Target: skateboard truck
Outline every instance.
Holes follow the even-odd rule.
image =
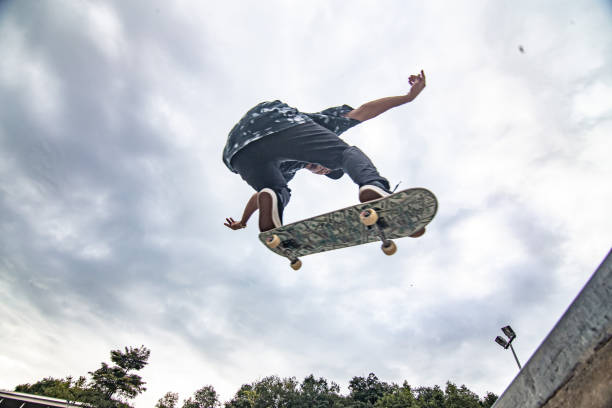
[[[383,219],[378,217],[377,212],[373,209],[365,209],[360,214],[360,219],[362,223],[368,227],[368,229],[374,227],[382,243],[381,248],[383,252],[387,255],[393,255],[397,251],[397,247],[395,243],[391,240],[386,238],[383,228]]]
[[[281,241],[278,235],[274,234],[266,239],[266,245],[271,248],[275,248],[280,247],[285,256],[290,259],[290,265],[292,269],[297,270],[301,268],[302,264],[301,260],[293,255],[289,249],[287,249],[285,245],[281,245]]]

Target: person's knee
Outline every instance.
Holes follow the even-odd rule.
[[[362,163],[364,162],[369,163],[370,161],[368,157],[356,146],[348,146],[342,153],[342,167],[346,169],[350,164],[355,163]]]

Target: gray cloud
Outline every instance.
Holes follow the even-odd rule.
[[[433,5],[407,10],[401,1],[382,8],[365,2],[351,9],[323,1],[299,12],[282,2],[265,5],[151,4],[144,7],[134,2],[23,2],[1,3],[0,42],[4,57],[0,69],[0,290],[10,300],[1,308],[2,358],[13,374],[0,377],[0,389],[52,375],[84,374],[125,338],[153,346],[153,356],[175,356],[173,361],[156,361],[149,366],[150,390],[137,400],[137,406],[151,406],[176,380],[168,373],[177,360],[188,362],[189,377],[215,384],[227,399],[243,383],[270,374],[297,376],[313,373],[345,385],[352,376],[375,372],[382,380],[424,385],[455,381],[478,391],[501,392],[513,375],[512,363],[492,340],[501,326],[510,323],[518,329],[522,359],[533,351],[609,248],[607,213],[609,166],[594,158],[608,140],[597,135],[610,119],[583,95],[598,95],[595,86],[610,86],[609,41],[595,47],[593,39],[607,38],[594,28],[609,20],[609,14],[593,15],[586,6],[520,5],[512,11],[478,5],[447,14]],[[283,98],[309,112],[346,102],[355,106],[370,99],[406,91],[405,75],[422,68],[428,73],[428,86],[420,99],[346,133],[345,140],[362,147],[393,181],[428,187],[438,195],[441,210],[424,239],[398,241],[400,252],[389,259],[372,245],[308,257],[299,273],[257,242],[256,218],[245,231],[231,232],[221,224],[226,216],[238,216],[251,191],[219,160],[227,131],[246,109],[263,99]],[[287,218],[293,220],[354,202],[356,192],[349,180],[317,182],[313,175],[297,175]],[[58,371],[56,363],[41,362],[31,350],[48,348],[72,363]],[[63,348],[58,339],[64,336],[80,339],[78,351]],[[184,380],[172,390],[186,397],[198,387]],[[18,344],[10,334],[19,331],[31,333]],[[516,51],[520,40],[526,53]],[[600,11],[608,5],[592,3]]]

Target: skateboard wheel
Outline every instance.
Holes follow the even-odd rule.
[[[378,215],[374,209],[366,209],[360,213],[360,220],[364,225],[369,226],[374,225],[378,220]]]
[[[397,247],[393,241],[391,240],[387,240],[382,244],[381,248],[383,252],[387,255],[392,255],[397,251]]]
[[[424,227],[422,228],[411,235],[410,236],[410,237],[415,238],[421,237],[426,232],[426,228]]]
[[[291,268],[295,270],[299,270],[301,268],[302,264],[301,260],[297,259],[291,261]]]
[[[266,239],[266,245],[271,248],[275,248],[278,247],[281,242],[279,237],[278,236],[274,234]]]

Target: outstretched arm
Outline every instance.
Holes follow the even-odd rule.
[[[426,85],[425,75],[422,69],[419,75],[411,75],[409,78],[410,90],[406,95],[387,97],[368,102],[362,105],[358,108],[346,114],[347,117],[358,120],[362,122],[373,118],[390,109],[412,101],[419,95]]]
[[[226,223],[223,224],[231,229],[236,230],[244,228],[247,226],[247,222],[253,213],[258,209],[258,205],[257,200],[258,193],[254,193],[246,204],[241,221],[236,221],[232,218],[226,218]]]

